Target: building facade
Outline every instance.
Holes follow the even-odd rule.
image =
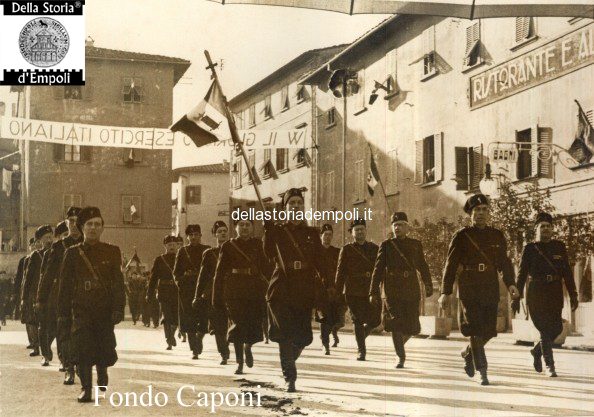
[[[584,158],[580,164],[571,155],[581,158],[573,148],[578,122],[578,102],[592,122],[594,71],[594,25],[591,19],[535,18],[488,19],[471,21],[427,16],[395,16],[385,21],[303,79],[303,83],[314,86],[317,108],[325,115],[326,124],[318,123],[320,209],[372,208],[374,220],[369,225],[369,237],[377,243],[389,235],[389,212],[405,210],[412,221],[447,219],[454,222],[463,214],[461,207],[470,194],[478,192],[488,163],[497,181],[511,181],[520,192],[532,183],[549,192],[560,215],[587,215],[594,211],[594,200],[584,197],[594,192],[594,160]],[[332,71],[345,69],[351,72],[353,88],[345,101],[324,90]],[[573,318],[566,312],[580,331],[591,332],[592,302],[582,305]],[[387,199],[377,185],[373,197],[366,188],[372,153],[378,166]],[[577,283],[592,276],[581,276],[576,274]]]
[[[48,144],[39,142],[29,142],[24,172],[26,178],[24,219],[28,236],[32,236],[38,226],[47,223],[56,224],[64,215],[66,208],[71,205],[83,206],[94,205],[100,208],[105,221],[104,240],[120,246],[124,256],[130,258],[136,250],[142,259],[150,259],[160,253],[163,235],[171,232],[171,207],[170,200],[172,176],[170,151],[163,151]],[[29,107],[27,116],[33,119],[117,126],[166,128],[171,124],[174,87],[191,63],[182,59],[101,48],[89,43],[86,48],[86,86],[31,87],[28,96]]]
[[[309,51],[302,54],[232,99],[229,103],[239,129],[274,130],[306,129],[306,145],[304,149],[269,149],[247,150],[249,166],[259,187],[266,209],[277,206],[283,192],[292,187],[305,188],[305,209],[313,208],[317,192],[317,182],[313,168],[317,154],[315,147],[316,117],[315,100],[310,86],[300,85],[297,82],[303,74],[313,70],[343,49],[345,45],[331,47]],[[249,177],[245,162],[239,153],[234,153],[231,157],[231,210],[253,208],[258,209],[257,198]],[[261,225],[256,223],[256,234],[260,233]]]
[[[220,220],[228,223],[229,215],[229,164],[226,160],[225,163],[200,166],[180,168],[174,170],[175,181],[172,189],[173,203],[173,229],[175,233],[184,236],[186,225],[191,224],[200,224],[202,232],[202,243],[211,246],[216,246],[217,242],[210,230],[215,221]]]

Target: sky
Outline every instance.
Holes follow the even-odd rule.
[[[173,121],[177,119],[200,101],[207,91],[210,82],[203,51],[208,49],[214,61],[222,61],[221,82],[225,95],[230,99],[305,51],[312,49],[351,42],[386,18],[388,15],[360,15],[352,16],[329,12],[294,8],[242,5],[223,5],[205,0],[86,0],[86,33],[95,40],[95,46],[183,58],[193,63],[174,90]],[[223,157],[228,159],[228,154],[207,154],[197,148],[192,152],[173,152],[173,167],[222,162]]]

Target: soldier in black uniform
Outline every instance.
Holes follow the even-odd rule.
[[[142,301],[142,320],[145,327],[150,327],[152,321],[154,329],[158,327],[161,314],[159,303],[156,297],[148,297],[148,290],[150,283],[150,272],[142,272],[141,276],[143,277],[144,287],[142,293],[143,294]]]
[[[13,289],[12,302],[15,307],[14,317],[16,321],[17,320],[21,319],[21,313],[20,306],[22,298],[21,296],[22,290],[22,284],[23,282],[27,264],[28,264],[30,258],[30,254],[36,249],[35,246],[36,242],[34,237],[29,239],[28,250],[29,254],[24,256],[20,259],[18,264],[17,271],[14,281]],[[29,342],[28,349],[32,348],[31,334],[30,336],[29,332],[27,328],[27,334]],[[25,321],[20,321],[23,323]]]
[[[375,305],[379,303],[380,295],[382,300],[382,317],[385,331],[392,332],[392,337],[396,353],[399,359],[396,368],[403,368],[406,356],[404,345],[411,336],[419,334],[421,329],[419,318],[420,289],[418,275],[419,273],[424,284],[426,297],[430,297],[433,292],[432,282],[428,266],[426,262],[422,245],[419,240],[408,238],[409,226],[407,215],[403,212],[395,212],[391,218],[392,230],[394,238],[385,240],[380,246],[373,273],[370,291],[370,302]]]
[[[364,219],[355,219],[349,229],[355,241],[345,245],[340,252],[335,282],[336,291],[340,294],[344,294],[352,317],[358,349],[358,355],[357,360],[362,361],[366,360],[366,351],[365,340],[372,330],[381,323],[381,311],[379,305],[372,305],[369,301],[369,292],[371,284],[371,278],[379,247],[377,245],[366,240],[366,223]]]
[[[499,284],[498,273],[502,273],[503,281],[512,297],[517,298],[519,294],[514,282],[514,271],[507,253],[507,243],[502,232],[488,225],[489,209],[487,197],[481,194],[477,194],[468,198],[463,210],[471,217],[472,225],[456,232],[450,244],[442,281],[441,295],[438,301],[442,309],[447,311],[459,267],[463,270],[458,277],[458,285],[460,302],[459,317],[460,330],[464,336],[470,337],[470,344],[462,353],[465,363],[464,369],[468,376],[473,377],[477,369],[480,373],[482,385],[489,385],[487,374],[487,362],[484,347],[489,340],[497,335],[497,314],[499,298]]]
[[[308,226],[306,222],[298,220],[299,213],[304,214],[304,199],[301,189],[292,188],[284,193],[282,203],[289,220],[284,223],[264,222],[264,249],[266,256],[276,264],[267,292],[270,339],[278,343],[282,370],[287,384],[287,391],[296,392],[295,383],[297,376],[296,361],[305,347],[312,343],[313,337],[311,323],[313,309],[322,305],[326,291],[319,275],[323,269],[322,260],[319,255],[322,250],[319,232],[316,228]]]
[[[155,258],[151,272],[147,294],[147,300],[154,298],[157,290],[157,298],[160,304],[163,315],[162,321],[167,345],[167,350],[171,350],[172,346],[176,346],[175,333],[178,323],[178,293],[173,274],[173,270],[175,263],[175,258],[178,247],[176,236],[167,235],[163,240],[163,244],[165,248],[165,253]]]
[[[56,241],[57,242],[62,241],[61,240],[67,236],[68,236],[69,232],[67,224],[68,223],[64,220],[57,224],[56,228],[54,232],[54,237]]]
[[[213,226],[211,231],[217,240],[217,246],[204,251],[203,255],[193,303],[194,308],[198,310],[208,308],[209,323],[208,328],[210,334],[214,335],[218,351],[222,357],[221,365],[226,365],[230,355],[229,344],[227,339],[228,325],[228,317],[226,308],[214,308],[212,302],[213,282],[221,248],[224,243],[228,241],[228,228],[225,222],[221,221],[216,221]]]
[[[54,338],[57,338],[57,346],[58,356],[62,365],[61,371],[65,371],[64,385],[74,385],[74,366],[68,352],[68,346],[70,335],[71,322],[59,322],[57,312],[57,301],[61,266],[64,254],[67,248],[82,242],[82,236],[76,224],[77,215],[81,208],[71,206],[67,211],[65,225],[68,235],[54,243],[44,257],[44,265],[37,293],[37,302],[41,317],[40,335],[43,356],[52,358],[51,344]],[[58,226],[55,230],[60,231]]]
[[[104,221],[98,207],[84,207],[78,214],[76,223],[84,237],[84,241],[68,248],[65,253],[62,265],[58,298],[58,315],[63,320],[72,320],[71,344],[73,361],[76,365],[82,388],[78,402],[92,402],[92,368],[95,364],[97,371],[97,384],[104,392],[108,383],[107,367],[114,365],[117,361],[116,342],[114,326],[124,319],[125,295],[124,279],[121,269],[122,258],[119,247],[99,241],[104,229]]]
[[[342,296],[333,291],[339,255],[340,249],[332,245],[333,230],[331,225],[327,223],[322,226],[320,233],[323,251],[319,254],[323,262],[324,270],[323,275],[325,279],[324,286],[332,295],[325,309],[319,312],[317,319],[320,323],[320,336],[324,349],[326,355],[330,355],[330,335],[333,331],[338,330],[339,326],[344,323],[344,304],[342,301]]]
[[[552,343],[562,331],[563,287],[563,281],[569,295],[572,312],[578,308],[578,299],[572,271],[568,259],[565,244],[558,240],[553,239],[553,217],[548,213],[539,213],[536,218],[536,242],[530,243],[525,246],[522,255],[517,281],[517,288],[522,298],[527,278],[530,276],[526,298],[529,313],[532,321],[540,334],[540,340],[531,351],[534,361],[534,367],[537,372],[542,372],[542,357],[544,357],[549,377],[557,377],[553,355]],[[519,312],[519,299],[512,302],[513,310]]]
[[[245,354],[245,363],[250,369],[253,365],[252,345],[263,340],[262,321],[266,307],[265,298],[270,268],[263,251],[262,241],[252,237],[253,229],[253,224],[251,220],[240,220],[234,222],[237,236],[224,243],[221,247],[214,278],[212,300],[214,308],[218,310],[226,309],[230,322],[228,333],[228,341],[234,345],[237,365],[236,374],[242,374]]]
[[[209,246],[201,244],[201,230],[199,225],[195,224],[187,225],[185,232],[190,243],[178,250],[174,270],[174,276],[179,290],[180,302],[180,331],[187,334],[190,348],[193,354],[192,359],[197,359],[202,352],[203,346],[203,338],[208,330],[208,312],[205,305],[198,310],[194,310],[192,306],[192,302],[194,298],[199,271],[203,253]]]
[[[39,316],[36,303],[38,285],[40,280],[43,257],[47,250],[51,247],[53,236],[53,231],[50,225],[39,226],[35,233],[35,237],[36,241],[40,242],[41,248],[31,254],[30,259],[27,266],[23,283],[22,294],[21,309],[26,325],[29,326],[34,338],[37,342],[29,356],[38,356],[40,347],[39,326]],[[50,358],[44,357],[42,362],[42,366],[48,366]]]

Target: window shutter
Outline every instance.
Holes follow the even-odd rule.
[[[90,162],[92,158],[92,147],[90,146],[82,146],[80,147],[81,157],[81,161]]]
[[[545,160],[538,159],[538,176],[545,178],[552,178],[553,174],[552,157]],[[552,128],[542,128],[538,127],[538,140],[539,144],[552,144]],[[547,156],[551,154],[552,150],[548,145],[545,150],[543,149],[542,155]]]
[[[531,17],[516,17],[516,43],[518,43],[529,37],[530,31]]]
[[[483,146],[482,145],[474,147],[469,148],[469,152],[471,164],[470,177],[470,190],[475,190],[479,189],[479,185],[481,180],[483,176]]]
[[[85,85],[83,88],[82,96],[83,94],[83,100],[89,101],[93,99],[94,87],[92,79],[93,78],[87,77],[85,81]]]
[[[443,181],[443,133],[439,133],[434,135],[434,155],[435,159],[434,163],[435,173],[435,181]]]
[[[122,206],[123,222],[126,223],[130,223],[132,220],[132,216],[130,212],[130,207],[132,203],[132,198],[129,196],[122,196]]]
[[[455,147],[455,155],[456,177],[456,190],[469,190],[469,181],[468,177],[469,169],[469,165],[468,148],[464,147]]]
[[[135,208],[136,208],[136,213],[135,211],[134,215],[130,214],[131,220],[134,224],[140,224],[141,222],[142,204],[141,197],[139,196],[133,196],[132,198],[131,196],[131,201]]]
[[[435,26],[431,26],[431,27],[426,29],[423,33],[422,38],[423,45],[422,46],[422,51],[424,55],[429,54],[435,51]]]
[[[466,48],[464,61],[464,65],[468,66],[469,65],[474,64],[472,59],[474,55],[478,55],[478,51],[480,38],[480,22],[477,22],[466,28]]]
[[[423,146],[424,140],[417,140],[415,143],[415,171],[414,180],[415,184],[423,184]]]
[[[60,161],[64,159],[64,145],[58,144],[54,144],[53,149],[53,158],[55,162]]]
[[[533,128],[530,130],[531,136],[531,142],[530,147],[528,151],[531,157],[531,164],[530,177],[534,177],[538,176],[539,170],[539,160],[537,151],[538,149],[538,128]]]
[[[62,86],[52,86],[53,95],[54,99],[64,99],[64,87]]]
[[[282,88],[281,93],[281,109],[287,109],[289,108],[288,91],[289,86],[286,86]]]

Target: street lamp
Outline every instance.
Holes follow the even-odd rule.
[[[485,170],[485,176],[479,183],[479,188],[481,193],[492,198],[497,198],[499,195],[499,181],[493,177],[491,170],[491,165],[487,162]]]

